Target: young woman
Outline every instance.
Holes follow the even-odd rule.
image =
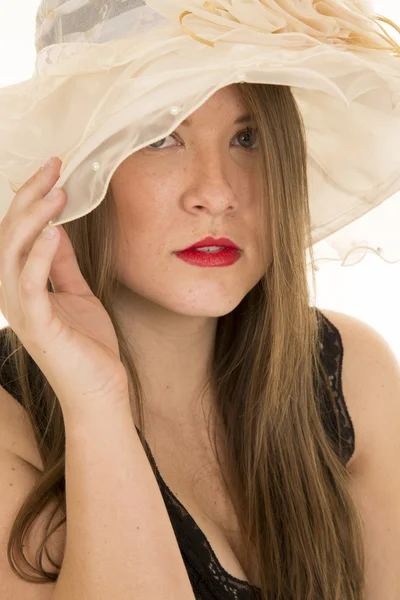
[[[398,432],[400,425],[400,370],[395,356],[379,334],[355,318],[310,306],[306,252],[314,243],[310,205],[307,134],[295,95],[289,85],[227,82],[181,116],[176,128],[142,123],[143,134],[130,145],[128,126],[113,139],[110,128],[95,154],[86,149],[85,160],[55,158],[17,189],[0,224],[0,307],[10,326],[3,331],[0,407],[0,577],[3,598],[34,600],[260,599],[277,600],[395,600],[400,594],[396,555],[400,549],[400,480]],[[84,14],[60,1],[44,30],[68,37],[66,14],[83,22]],[[110,76],[117,91],[125,72],[118,61],[108,64],[99,43],[91,47],[110,72],[99,71],[92,84]],[[140,9],[135,2],[110,15],[107,1],[97,18],[123,24],[117,17]],[[102,185],[96,179],[106,163],[110,168]],[[399,161],[390,179],[400,188]],[[111,140],[126,153],[110,156]],[[81,81],[81,94],[88,93],[90,80]],[[169,61],[185,56],[181,45]],[[266,4],[260,3],[260,16],[267,17]],[[68,113],[60,135],[67,136]],[[347,223],[355,218],[348,203]],[[106,181],[103,199],[95,196]],[[184,32],[195,57],[194,41]],[[156,84],[151,98],[158,103]]]

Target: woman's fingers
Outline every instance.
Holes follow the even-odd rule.
[[[56,227],[52,227],[46,230],[35,240],[21,273],[19,280],[18,296],[24,318],[32,324],[37,323],[42,327],[48,327],[53,318],[53,308],[47,288],[47,284],[52,261],[56,253],[59,242],[59,234]],[[50,238],[49,233],[55,233]]]
[[[62,225],[56,228],[60,240],[50,268],[50,277],[52,285],[57,293],[67,293],[80,296],[94,295],[83,275],[78,264],[76,256],[70,239]]]
[[[60,171],[62,163],[60,159],[56,157],[52,159],[52,164],[50,167],[40,169],[28,180],[24,183],[18,191],[7,213],[10,219],[14,219],[20,212],[33,202],[42,198],[49,193],[60,177]]]
[[[51,200],[41,194],[48,193],[54,185],[59,177],[59,168],[52,171],[40,171],[22,186],[14,198],[9,210],[0,224],[0,279],[2,284],[1,303],[0,307],[7,320],[11,312],[15,317],[14,321],[20,322],[22,318],[20,296],[20,279],[23,272],[23,288],[38,285],[34,280],[34,276],[29,274],[29,267],[25,269],[26,260],[42,231],[53,217],[60,212],[66,199],[65,191],[60,190],[57,198]],[[44,251],[43,240],[41,240],[39,247]]]
[[[5,317],[23,327],[27,321],[32,325],[37,322],[46,327],[52,320],[54,308],[47,287],[49,277],[56,293],[68,293],[79,296],[93,295],[88,284],[82,275],[70,240],[62,226],[47,228],[48,222],[61,211],[66,199],[65,191],[54,187],[59,177],[61,161],[55,158],[52,167],[39,171],[22,186],[16,195],[4,219],[0,225],[0,278],[3,286],[0,292],[0,307]],[[56,235],[51,238],[45,235],[52,231]]]

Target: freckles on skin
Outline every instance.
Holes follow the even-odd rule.
[[[188,216],[180,206],[181,184],[171,172],[167,177],[151,168],[140,168],[135,163],[135,171],[127,170],[127,175],[118,180],[117,190],[123,200],[118,207],[120,222],[120,252],[118,262],[118,273],[121,283],[138,295],[176,313],[197,316],[219,316],[231,312],[259,280],[264,272],[257,263],[257,251],[255,246],[247,246],[242,258],[231,267],[203,269],[189,265],[173,255],[174,251],[181,250],[190,243],[201,237],[198,230],[199,226],[184,229],[181,224],[187,222]],[[241,215],[241,225],[254,242],[256,229],[255,223]],[[132,172],[141,173],[138,178],[132,177]],[[201,231],[205,235],[210,231]]]
[[[166,239],[176,240],[177,232],[182,229],[182,220],[185,215],[179,209],[179,199],[182,192],[182,173],[185,169],[173,170],[167,161],[157,161],[157,157],[150,157],[144,153],[140,152],[129,157],[118,174],[118,178],[112,185],[119,199],[124,199],[118,201],[118,212],[124,233],[124,243],[130,239],[133,233],[138,240],[143,232],[143,241],[147,250],[158,254],[166,251]],[[170,248],[171,251],[181,248]]]
[[[148,301],[175,313],[198,316],[219,316],[231,312],[260,279],[265,271],[260,264],[260,255],[256,240],[260,221],[257,206],[259,195],[257,183],[257,154],[238,147],[238,132],[245,127],[232,125],[243,110],[229,91],[224,90],[197,111],[191,126],[179,129],[176,137],[168,136],[166,149],[157,150],[143,149],[131,155],[118,167],[110,183],[119,221],[120,250],[118,260],[118,279],[126,289],[123,293],[130,311]],[[229,267],[202,268],[189,265],[172,254],[208,235],[229,237],[244,249],[240,260]]]

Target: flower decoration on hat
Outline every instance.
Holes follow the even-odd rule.
[[[228,39],[231,32],[250,28],[257,33],[274,34],[299,33],[310,38],[308,45],[314,41],[345,46],[394,51],[395,55],[400,56],[400,47],[383,28],[379,21],[386,23],[393,27],[400,33],[399,27],[389,19],[374,14],[371,4],[365,0],[292,0],[187,0],[170,0],[166,3],[161,0],[150,0],[149,4],[172,21],[179,21],[186,33],[196,40],[212,47],[219,41]],[[295,41],[297,48],[299,40]],[[276,44],[282,43],[277,39]]]

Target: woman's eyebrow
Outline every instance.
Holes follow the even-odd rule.
[[[241,124],[250,122],[254,120],[254,119],[251,115],[247,114],[239,117],[235,120],[234,124]],[[192,122],[190,118],[186,118],[181,124],[181,125],[186,126],[191,126]]]

